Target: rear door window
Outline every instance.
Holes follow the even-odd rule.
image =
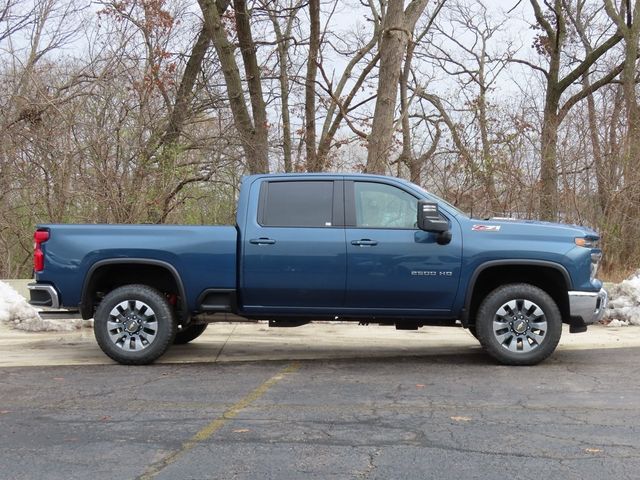
[[[266,182],[262,185],[261,198],[261,211],[259,215],[259,222],[262,226],[281,227],[330,227],[334,226],[333,211],[334,181],[276,181],[274,182]]]

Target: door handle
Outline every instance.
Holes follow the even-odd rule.
[[[268,238],[262,237],[263,238],[251,239],[248,241],[252,244],[261,245],[272,245],[276,243],[276,240]]]
[[[362,240],[357,240],[351,241],[351,244],[355,246],[375,246],[379,243],[377,241],[368,239],[360,239]]]

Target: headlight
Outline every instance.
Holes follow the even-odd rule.
[[[589,248],[598,248],[598,240],[593,238],[577,237],[574,240],[576,245],[579,246]]]

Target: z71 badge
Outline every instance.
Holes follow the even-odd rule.
[[[501,227],[500,225],[473,225],[472,227],[472,231],[477,231],[494,232],[499,231]]]

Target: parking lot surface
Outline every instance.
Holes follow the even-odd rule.
[[[569,479],[637,478],[640,467],[640,347],[627,340],[615,348],[578,348],[570,343],[560,349],[547,362],[535,367],[499,367],[476,346],[470,335],[432,346],[426,340],[421,352],[411,341],[404,353],[368,337],[351,338],[352,351],[340,342],[335,325],[315,326],[319,341],[282,342],[271,360],[266,347],[253,345],[262,354],[260,359],[230,358],[220,363],[222,348],[205,337],[177,351],[182,354],[209,349],[210,363],[168,363],[142,367],[128,367],[111,364],[5,367],[0,370],[0,478],[7,479],[303,479],[426,479],[558,478]],[[62,342],[57,348],[64,350],[70,346]]]

